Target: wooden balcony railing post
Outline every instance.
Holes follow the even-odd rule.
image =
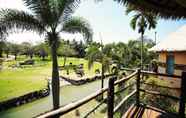
[[[136,105],[139,106],[140,104],[140,78],[141,70],[139,68],[138,70],[136,82]]]
[[[180,118],[184,118],[185,116],[185,107],[186,93],[186,71],[184,71],[183,73],[182,71],[181,85],[181,92],[180,99],[179,108],[179,112]]]
[[[106,114],[108,114],[108,118],[113,118],[114,112],[113,113],[114,109],[114,83],[115,77],[111,77],[109,80],[108,94],[108,98],[107,96],[108,100],[107,103],[108,107],[107,105],[108,109],[108,113]]]

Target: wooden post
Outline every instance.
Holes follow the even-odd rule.
[[[108,99],[107,103],[108,107],[107,105],[108,109],[108,113],[106,114],[108,114],[108,118],[113,118],[114,112],[113,113],[114,107],[114,83],[115,77],[111,77],[109,80],[109,84],[108,93]]]
[[[136,85],[136,104],[138,108],[140,104],[140,77],[141,71],[142,70],[138,69],[137,77],[136,82],[137,80]]]
[[[180,118],[184,118],[185,116],[185,107],[186,93],[186,71],[184,71],[183,73],[182,71],[181,85],[181,92],[180,99],[179,108],[179,112]]]

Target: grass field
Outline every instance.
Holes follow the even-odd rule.
[[[36,62],[34,66],[28,66],[24,68],[15,68],[9,67],[9,66],[17,63],[26,59],[25,57],[19,57],[18,61],[15,61],[3,62],[3,68],[0,72],[0,101],[2,101],[16,97],[20,96],[33,91],[38,90],[47,86],[47,78],[51,77],[51,61],[42,61],[38,58],[33,58],[37,61]],[[95,70],[95,69],[100,68],[100,64],[99,63],[95,63],[93,68],[90,70],[88,70],[87,63],[87,61],[83,59],[72,58],[68,58],[67,60],[67,64],[69,64],[71,62],[77,65],[83,63],[84,65],[85,73],[89,75],[93,75]],[[63,63],[63,58],[59,58],[59,65],[62,65]],[[61,75],[64,72],[60,72]]]

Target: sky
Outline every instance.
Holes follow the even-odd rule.
[[[103,2],[95,2],[95,0],[82,0],[82,2],[79,7],[74,14],[74,16],[79,16],[83,17],[88,20],[94,32],[93,40],[99,42],[101,38],[105,44],[115,42],[126,42],[131,39],[136,39],[141,36],[129,26],[132,16],[132,14],[127,16],[125,13],[125,7],[121,5],[120,5],[112,0],[103,0]],[[184,25],[186,24],[186,20],[173,21],[171,20],[162,20],[161,18],[158,22],[156,29],[149,31],[148,30],[145,34],[146,36],[152,39],[154,39],[155,35],[155,30],[157,33],[157,42],[159,42],[164,39],[166,38],[166,36],[173,32],[174,32]],[[22,33],[12,34],[7,37],[8,42],[9,41],[19,43],[27,41],[27,42],[31,42],[35,43],[40,42],[44,40],[44,37],[38,35],[34,33],[26,32],[20,32]],[[12,8],[22,10],[28,10],[23,4],[22,0],[0,0],[0,8]],[[74,35],[66,34],[61,34],[62,39],[72,39],[83,40],[83,37],[79,34]]]

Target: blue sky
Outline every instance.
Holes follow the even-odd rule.
[[[74,15],[83,17],[87,19],[91,25],[94,31],[94,40],[96,41],[100,41],[100,38],[99,33],[101,33],[102,37],[104,43],[119,42],[119,41],[126,42],[131,39],[135,39],[139,37],[140,35],[136,32],[138,31],[133,31],[130,27],[130,20],[132,16],[133,15],[127,16],[125,13],[125,8],[112,0],[103,0],[103,2],[95,3],[95,1],[93,0],[83,0],[83,1],[80,5],[80,6],[77,10]],[[157,40],[159,41],[163,40],[166,36],[172,32],[176,31],[179,28],[185,24],[186,24],[186,20],[173,21],[171,20],[160,20],[159,19],[158,24],[156,29],[151,31],[147,31],[145,35],[146,35],[151,38],[154,39],[154,32],[157,31]],[[34,34],[26,32],[22,33],[16,34],[8,36],[8,40],[15,41],[13,42],[31,41],[38,42],[44,37],[40,37],[35,34]],[[9,0],[0,0],[0,8],[16,8],[25,10],[26,9],[23,5],[22,1],[20,0],[13,0],[15,1]],[[74,35],[62,34],[62,37],[67,39],[69,38],[71,39],[76,38],[81,39],[83,38],[79,35]],[[19,40],[16,39],[19,38]]]

